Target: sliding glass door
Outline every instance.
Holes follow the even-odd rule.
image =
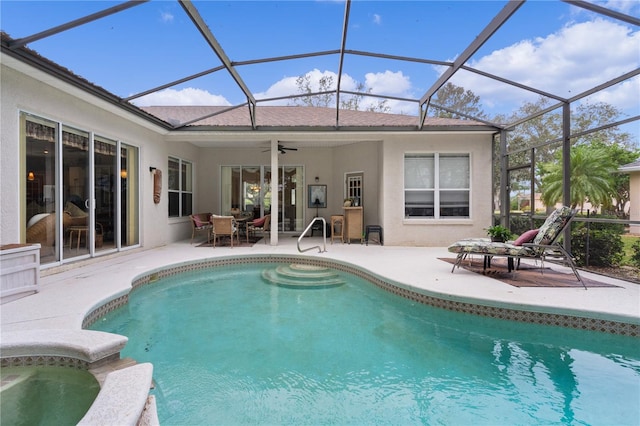
[[[256,218],[264,216],[271,213],[272,194],[273,187],[278,189],[279,211],[278,227],[280,231],[301,231],[303,226],[303,166],[285,166],[279,167],[277,176],[273,176],[270,166],[223,166],[221,172],[221,214],[228,214],[237,209]]]
[[[89,231],[90,227],[89,208],[90,210],[91,187],[89,177],[89,133],[66,126],[62,126],[62,199],[63,205],[62,212],[63,232],[60,241],[66,242],[63,252],[64,258],[71,258],[89,254],[90,245],[94,234]]]
[[[23,194],[24,228],[25,242],[41,244],[41,263],[45,264],[94,255],[99,252],[113,250],[139,243],[138,213],[139,209],[138,148],[85,131],[28,114],[22,113],[21,118],[21,128],[24,151],[24,167],[26,178]]]

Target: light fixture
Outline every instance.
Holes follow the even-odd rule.
[[[151,173],[155,173],[156,169],[156,167],[151,167],[153,166],[149,167],[150,174]]]
[[[319,178],[317,175],[315,178],[315,182],[318,183],[319,182]]]
[[[126,169],[122,169],[120,172],[120,175],[122,179],[126,179],[127,177],[127,171]]]
[[[33,171],[29,171],[28,173],[27,180],[30,181],[34,181],[35,179],[34,173]]]

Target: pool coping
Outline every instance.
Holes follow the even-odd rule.
[[[361,266],[331,258],[325,258],[285,254],[258,254],[256,255],[236,255],[185,261],[149,270],[134,277],[131,284],[132,291],[161,279],[181,273],[224,266],[252,263],[298,263],[315,266],[328,267],[353,274],[370,282],[375,285],[392,293],[419,303],[452,311],[499,319],[608,333],[631,337],[640,337],[640,318],[625,315],[585,311],[575,309],[527,304],[520,304],[468,296],[458,296],[421,288],[395,281],[381,276]],[[100,318],[128,302],[129,292],[122,292],[114,297],[105,299],[92,307],[82,321],[82,329],[87,328]]]
[[[87,328],[110,312],[128,303],[130,294],[136,290],[164,278],[182,273],[218,267],[251,263],[293,263],[332,268],[355,275],[391,293],[418,303],[452,311],[498,319],[608,333],[636,338],[640,338],[640,318],[622,315],[530,304],[519,304],[470,296],[454,295],[417,287],[386,278],[363,267],[333,258],[288,254],[246,254],[187,260],[149,269],[133,277],[128,288],[114,293],[102,299],[89,308],[83,318],[81,330],[45,329],[5,332],[0,347],[2,366],[50,365],[89,369],[96,366],[115,362],[120,359],[120,352],[128,340],[125,336],[89,330]],[[84,424],[92,424],[97,418],[115,424],[159,424],[154,397],[148,393],[152,383],[153,365],[144,363],[109,373],[96,399],[85,416]],[[123,401],[128,404],[126,410],[121,409]]]

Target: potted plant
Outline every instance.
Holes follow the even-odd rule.
[[[512,234],[509,229],[501,225],[497,225],[486,228],[487,233],[491,238],[492,241],[497,242],[505,242],[509,240],[512,236]]]

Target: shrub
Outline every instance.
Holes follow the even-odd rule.
[[[631,248],[632,252],[631,255],[631,260],[632,264],[638,267],[640,267],[640,239],[638,239],[632,244]]]
[[[571,233],[571,249],[578,266],[607,266],[618,265],[622,260],[624,247],[621,236],[622,232],[619,231],[615,225],[607,224],[597,224],[606,226],[593,227],[587,231],[587,227],[582,223]],[[587,260],[587,233],[589,238],[589,243],[588,262]]]

